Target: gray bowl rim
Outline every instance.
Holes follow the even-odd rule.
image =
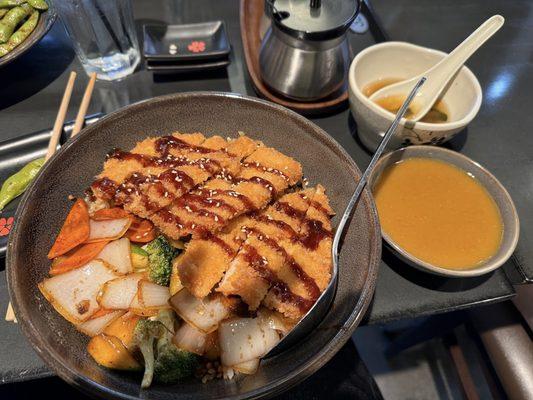
[[[371,249],[371,261],[368,267],[368,276],[355,307],[349,317],[326,346],[318,350],[312,359],[281,379],[257,389],[231,398],[232,399],[252,399],[273,397],[295,386],[316,372],[338,352],[350,338],[365,314],[371,302],[374,293],[381,257],[382,240],[376,240]],[[276,110],[313,129],[317,134],[337,148],[360,176],[360,171],[353,159],[339,143],[321,128],[303,116],[282,106],[259,98],[233,93],[214,91],[195,91],[159,96],[139,101],[114,111],[108,114],[86,128],[73,138],[67,141],[44,165],[41,172],[31,184],[23,195],[15,215],[15,220],[20,220],[35,189],[41,183],[39,178],[52,165],[61,161],[62,154],[84,137],[104,123],[125,117],[137,108],[153,103],[169,101],[192,97],[210,96],[228,98],[260,104]],[[94,381],[83,375],[78,375],[64,363],[24,314],[20,313],[16,274],[14,270],[16,257],[11,249],[15,247],[15,243],[19,236],[18,224],[15,225],[9,236],[6,257],[6,264],[8,291],[12,305],[23,333],[41,359],[60,377],[68,383],[85,393],[96,398],[106,398],[136,400],[140,397],[127,395],[109,388]],[[376,207],[370,190],[365,189],[361,197],[369,211],[370,224],[379,232],[381,231]]]
[[[389,248],[412,266],[420,270],[447,277],[473,277],[483,275],[492,271],[502,266],[512,255],[517,246],[520,230],[518,213],[511,197],[507,190],[495,176],[479,163],[475,161],[463,154],[449,149],[436,146],[426,145],[413,145],[395,150],[388,153],[381,158],[375,166],[375,170],[397,153],[407,153],[412,150],[430,151],[446,153],[453,158],[461,159],[472,166],[477,170],[491,179],[496,188],[503,194],[504,201],[510,206],[512,217],[515,227],[511,234],[512,240],[505,253],[502,257],[475,268],[462,270],[453,270],[439,267],[419,259],[402,248],[381,228],[382,236]],[[369,188],[373,187],[379,177],[374,172],[369,179]],[[452,161],[447,162],[463,170]]]

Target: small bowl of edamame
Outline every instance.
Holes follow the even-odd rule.
[[[40,40],[49,30],[55,21],[56,15],[52,2],[48,0],[0,0],[0,67],[12,61],[20,56],[28,50]]]

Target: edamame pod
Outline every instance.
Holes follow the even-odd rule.
[[[15,7],[21,5],[27,1],[25,0],[0,0],[0,8],[10,8]]]
[[[11,51],[25,40],[31,33],[37,25],[39,18],[39,13],[36,9],[28,19],[9,39],[7,43],[0,45],[0,57],[4,56]]]
[[[23,5],[13,8],[4,16],[0,22],[0,43],[6,43],[10,37],[13,33],[18,24],[22,21],[32,12],[33,8],[27,4],[23,4]]]
[[[0,18],[2,18],[9,10],[7,9],[0,9]]]
[[[38,173],[45,162],[45,158],[43,157],[32,161],[25,166],[19,171],[7,179],[2,185],[0,192],[0,211],[12,200],[23,193]]]
[[[36,9],[41,10],[43,11],[48,9],[48,5],[45,0],[26,0],[29,5]]]

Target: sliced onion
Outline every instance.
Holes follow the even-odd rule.
[[[130,241],[126,238],[121,238],[121,239],[113,241],[107,244],[97,256],[96,258],[104,261],[110,265],[117,273],[124,274],[132,273],[132,267],[130,245]]]
[[[194,296],[186,289],[183,289],[170,298],[170,303],[181,318],[205,333],[209,333],[215,331],[218,327],[219,323],[230,314],[230,309],[225,305],[220,297],[199,299]]]
[[[90,234],[87,242],[92,242],[106,240],[111,240],[120,239],[127,230],[131,224],[131,218],[120,218],[122,219],[103,220],[97,221],[90,219]]]
[[[270,328],[266,322],[260,318],[236,318],[222,322],[219,328],[219,338],[221,353],[221,360],[223,365],[233,367],[251,360],[260,358],[266,354],[279,342],[280,338],[276,330]]]
[[[108,309],[128,309],[138,290],[138,283],[143,278],[143,274],[129,274],[131,275],[122,276],[105,283],[98,297],[98,301],[101,306]]]
[[[179,348],[199,355],[203,355],[205,351],[207,339],[208,335],[189,324],[184,322],[176,332],[172,340],[175,345]]]
[[[130,311],[136,315],[145,317],[149,317],[157,315],[158,311],[158,309],[154,308],[144,308],[144,307],[139,301],[138,292],[137,292],[134,297],[129,307]]]
[[[258,316],[264,320],[268,325],[269,327],[278,331],[284,336],[291,331],[295,324],[294,320],[290,320],[282,314],[276,311],[275,311],[262,307],[257,312]]]
[[[39,284],[39,288],[44,296],[63,317],[75,324],[88,320],[100,307],[97,301],[97,296],[103,284],[117,277],[116,273],[107,267],[105,263],[99,260],[93,260],[83,266],[68,272],[46,279]]]
[[[138,283],[138,300],[140,304],[143,308],[162,308],[169,307],[168,303],[170,296],[169,288],[165,286],[161,286],[151,282],[143,280]]]
[[[260,359],[252,359],[252,360],[238,364],[232,366],[233,369],[241,373],[250,375],[255,373],[259,367]]]
[[[77,324],[77,329],[83,333],[91,337],[95,336],[103,332],[106,327],[112,322],[116,319],[122,316],[126,312],[121,310],[117,310],[106,314],[99,317],[90,319],[78,325]]]

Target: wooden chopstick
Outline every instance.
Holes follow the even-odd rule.
[[[60,137],[63,130],[64,122],[68,108],[77,73],[73,71],[70,74],[68,82],[64,92],[58,113],[55,121],[45,158],[46,161],[56,152]],[[72,136],[81,130],[92,92],[94,86],[94,82],[96,78],[96,74],[93,74],[88,84],[81,104],[73,131]],[[6,313],[5,320],[11,322],[17,322],[11,303],[9,301]],[[75,133],[76,125],[80,125],[77,130]],[[81,119],[81,123],[78,123],[78,119]]]
[[[11,322],[17,323],[17,320],[13,310],[11,302],[9,302],[8,305],[5,318],[6,321]]]
[[[45,158],[47,160],[56,152],[60,137],[63,130],[63,126],[71,96],[73,90],[74,84],[76,77],[76,72],[72,71],[69,78],[60,106],[54,125],[49,143],[47,152]]]
[[[84,124],[86,115],[91,98],[95,83],[96,79],[96,73],[92,73],[90,76],[90,79],[87,85],[75,122],[73,129],[71,133],[71,137],[74,137],[82,128]]]

